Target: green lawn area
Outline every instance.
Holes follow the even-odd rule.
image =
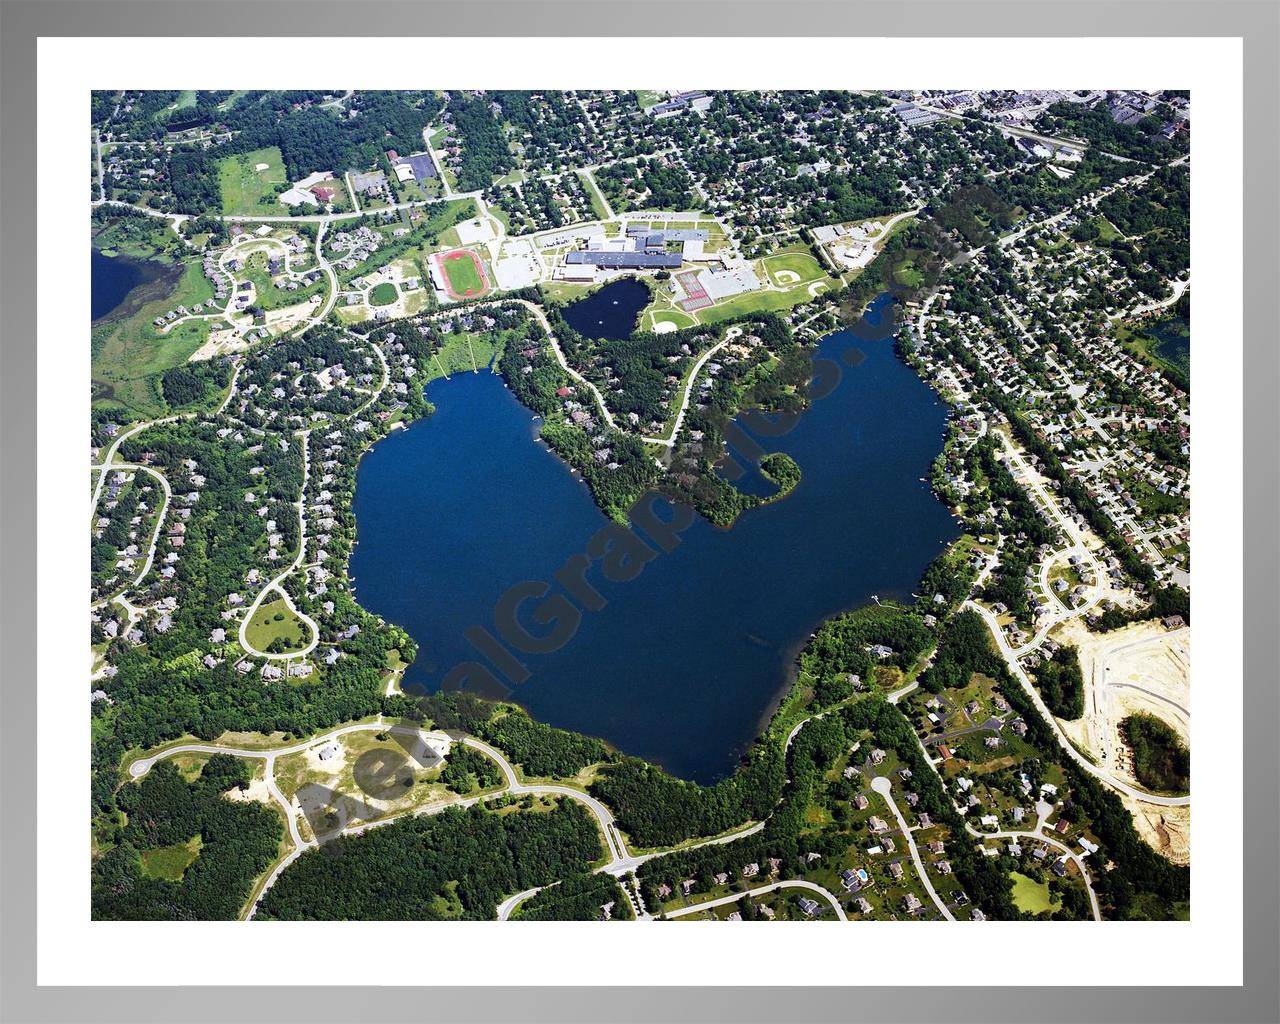
[[[603,219],[608,215],[606,205],[592,177],[584,172],[578,172],[585,190],[590,200],[594,215],[598,219]]]
[[[371,305],[378,306],[390,305],[398,299],[398,292],[394,284],[385,281],[375,286],[369,294],[369,301]]]
[[[673,323],[678,330],[696,326],[697,321],[690,315],[674,310],[664,310],[652,312],[652,320],[655,325],[659,323]]]
[[[560,304],[566,304],[583,297],[596,289],[599,285],[559,281],[540,283],[538,287],[544,299],[550,302]]]
[[[277,653],[286,653],[304,648],[310,638],[308,629],[289,607],[283,597],[261,605],[249,623],[246,632],[249,643],[258,651],[270,651],[272,644],[280,639],[285,645]]]
[[[464,332],[456,335],[446,335],[439,352],[430,360],[425,368],[428,381],[446,375],[484,369],[491,363],[501,346],[492,334],[473,334]]]
[[[1100,242],[1109,243],[1117,238],[1121,237],[1120,233],[1105,216],[1099,216],[1093,219],[1099,231],[1098,238]]]
[[[218,110],[227,110],[234,106],[241,97],[247,94],[248,90],[233,90],[230,96],[218,106]]]
[[[473,259],[465,257],[445,258],[443,264],[446,276],[452,289],[456,294],[464,296],[480,294],[484,286],[483,281]]]
[[[746,293],[730,298],[713,306],[698,311],[700,322],[711,323],[743,314],[784,311],[811,299],[809,288],[814,282],[808,282],[784,291],[761,291]],[[823,278],[827,288],[831,289],[835,284],[833,279]]]
[[[1013,881],[1012,898],[1018,909],[1026,913],[1036,914],[1053,909],[1058,904],[1051,899],[1048,883],[1044,882],[1037,883],[1029,877],[1018,872],[1011,872],[1010,876]]]
[[[652,90],[637,90],[637,98],[639,106],[643,110],[647,110],[661,102],[666,98],[664,93]]]
[[[218,165],[223,214],[281,213],[283,209],[276,199],[278,192],[276,186],[286,184],[286,178],[281,151],[278,147],[273,146],[223,158]],[[259,164],[267,164],[265,168],[258,170]]]
[[[311,296],[324,292],[328,285],[328,277],[323,275],[311,284],[301,286],[295,290],[276,288],[268,271],[268,254],[264,251],[255,251],[246,260],[243,268],[237,276],[237,280],[251,280],[255,287],[255,298],[251,305],[267,311],[297,305],[307,301]]]
[[[914,289],[919,287],[924,282],[924,276],[915,266],[913,260],[906,260],[895,266],[892,273],[896,282],[905,287]]]
[[[202,836],[196,835],[184,843],[141,851],[141,869],[144,876],[172,881],[180,881],[186,869],[196,860],[202,847]]]

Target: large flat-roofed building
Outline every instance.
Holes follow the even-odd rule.
[[[892,108],[895,115],[909,128],[923,126],[945,119],[945,115],[919,107],[910,102],[898,103]]]
[[[677,93],[668,99],[649,108],[647,113],[656,118],[673,115],[688,105],[699,111],[706,111],[712,103],[712,98],[702,91],[698,90]]]
[[[680,254],[635,251],[631,252],[614,252],[598,250],[580,250],[566,253],[565,264],[586,264],[607,269],[672,269],[681,267],[682,259]]]
[[[660,247],[670,242],[700,241],[705,242],[709,240],[709,232],[705,229],[655,229],[640,225],[629,225],[626,232],[628,237],[637,240],[637,247]]]
[[[575,228],[570,228],[551,234],[541,236],[536,240],[539,248],[546,249],[572,245],[579,241],[602,243],[605,237],[604,227],[598,223]]]

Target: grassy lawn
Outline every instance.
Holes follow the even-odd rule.
[[[1051,900],[1048,883],[1044,882],[1037,883],[1029,877],[1018,872],[1011,872],[1010,876],[1013,880],[1012,899],[1017,908],[1025,913],[1036,914],[1053,909],[1057,904]]]
[[[594,182],[593,178],[585,172],[578,172],[585,190],[590,200],[594,215],[598,219],[604,219],[608,214],[607,208],[603,198]]]
[[[285,651],[302,649],[310,639],[308,629],[293,612],[283,598],[262,604],[249,623],[246,633],[249,643],[257,650],[268,651],[272,643],[279,639],[285,642]]]
[[[538,286],[541,293],[547,301],[559,304],[566,304],[583,297],[596,289],[598,285],[558,281],[544,282]]]
[[[455,293],[462,296],[479,295],[485,286],[474,259],[468,256],[446,257],[443,261],[445,273],[451,287]]]
[[[172,881],[180,881],[185,871],[196,859],[202,847],[202,838],[198,835],[184,843],[141,851],[141,869],[144,876]]]
[[[913,260],[906,260],[894,267],[892,273],[896,282],[905,287],[914,289],[919,287],[924,282],[924,276],[914,265]]]
[[[455,335],[446,335],[440,350],[429,362],[425,368],[428,381],[445,375],[482,369],[488,366],[501,348],[492,335],[478,335],[463,332]]]
[[[247,94],[247,90],[234,90],[228,98],[218,105],[218,109],[224,111],[229,109],[236,104],[240,98]]]
[[[655,326],[660,323],[673,323],[678,330],[696,326],[697,322],[693,317],[685,313],[673,310],[655,311],[650,315]]]
[[[394,283],[384,282],[374,286],[369,295],[370,305],[379,306],[389,305],[395,302],[398,297],[398,292]]]
[[[816,282],[808,282],[784,291],[757,291],[734,296],[713,306],[698,311],[700,320],[704,323],[711,323],[743,314],[783,311],[810,300],[809,287]],[[827,289],[834,288],[834,279],[824,278]]]
[[[665,93],[652,90],[637,90],[637,99],[639,105],[642,110],[647,110],[661,102],[666,98]]]
[[[1098,238],[1100,242],[1109,243],[1122,236],[1107,218],[1103,216],[1098,216],[1093,220],[1099,231]]]
[[[277,193],[276,186],[287,183],[282,157],[279,147],[273,146],[225,158],[219,162],[219,181],[223,214],[281,213],[282,208],[276,199]],[[259,164],[268,165],[259,171]]]

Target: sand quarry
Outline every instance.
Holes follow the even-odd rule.
[[[1078,648],[1085,685],[1085,713],[1078,722],[1059,721],[1064,732],[1108,771],[1136,786],[1130,753],[1120,733],[1120,722],[1136,712],[1148,713],[1166,722],[1190,747],[1190,627],[1167,630],[1157,622],[1140,623],[1109,633],[1090,633],[1080,620],[1072,620],[1055,632],[1055,638]],[[1126,800],[1141,835],[1174,862],[1185,863],[1189,860],[1189,807],[1162,808]]]

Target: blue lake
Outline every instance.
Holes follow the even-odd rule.
[[[649,304],[651,296],[648,288],[636,278],[624,277],[565,307],[563,313],[566,321],[582,336],[590,338],[620,339],[629,337],[635,329],[640,312]]]
[[[788,452],[802,467],[802,481],[786,499],[745,513],[729,531],[697,519],[682,532],[674,551],[659,553],[631,582],[605,582],[597,563],[587,577],[608,602],[600,611],[586,611],[573,639],[553,653],[519,656],[531,674],[511,694],[542,721],[602,737],[619,748],[706,784],[731,772],[790,680],[796,655],[820,621],[878,596],[908,599],[925,566],[959,534],[955,522],[924,481],[945,435],[946,407],[894,352],[892,340],[860,341],[841,331],[822,341],[817,354],[841,366],[839,384],[810,407],[787,436],[763,440],[763,448]],[[495,634],[495,604],[508,587],[524,581],[547,581],[556,595],[555,573],[607,523],[579,478],[534,438],[539,424],[492,373],[482,372],[433,381],[426,391],[436,415],[377,443],[360,464],[355,501],[359,537],[351,565],[360,603],[409,631],[421,648],[405,679],[408,688],[435,690],[453,665],[482,658],[463,634],[476,624]]]

